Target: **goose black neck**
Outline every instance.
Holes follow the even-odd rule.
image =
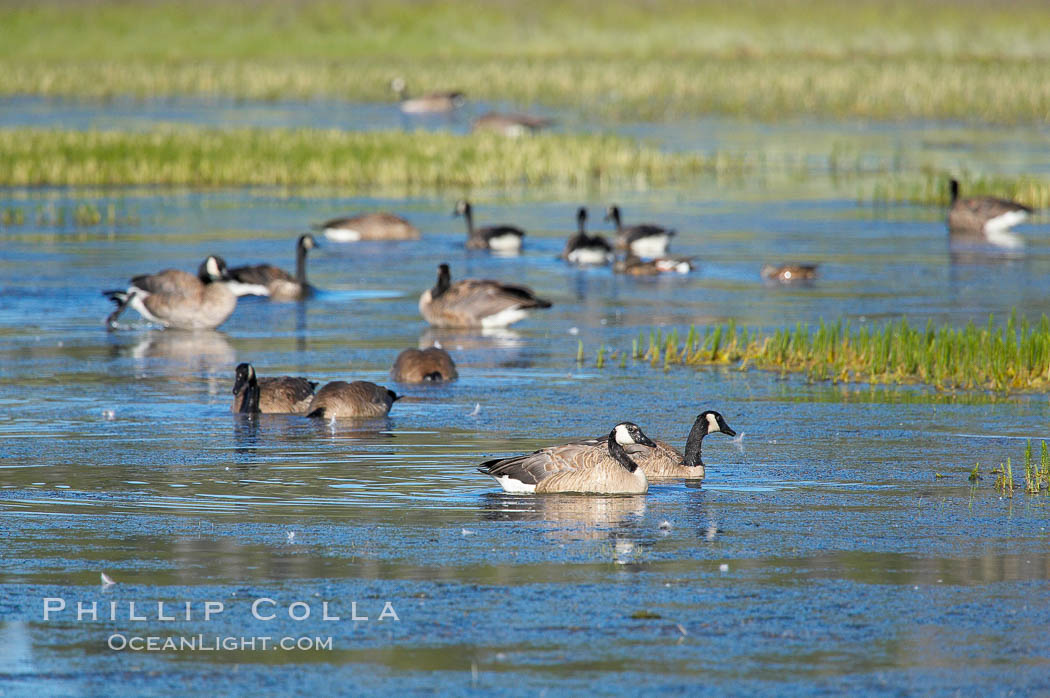
[[[959,194],[959,182],[955,179],[950,180],[950,200],[953,205],[957,201]]]
[[[472,214],[472,207],[468,203],[464,209],[464,215],[466,222],[468,234],[471,237],[473,237],[475,233],[474,224]]]
[[[450,288],[450,274],[447,265],[442,265],[439,268],[439,272],[437,281],[431,292],[431,298],[436,299],[445,293]]]
[[[611,216],[616,228],[617,232],[622,232],[622,228],[621,217],[620,212],[618,207],[613,207],[611,212]]]
[[[629,456],[616,439],[616,429],[609,433],[608,442],[608,448],[611,456],[629,472],[634,473],[638,466]]]
[[[307,247],[304,241],[301,239],[297,247],[296,272],[296,280],[299,284],[304,286],[307,285],[306,272],[306,267]]]
[[[245,386],[239,412],[245,414],[254,414],[260,412],[259,404],[260,398],[260,388],[256,377],[252,375]]]
[[[708,432],[708,424],[705,418],[698,418],[692,427],[687,439],[684,460],[684,465],[689,467],[702,466],[703,464],[701,455],[702,441]]]
[[[582,210],[577,217],[578,227],[578,231],[579,235],[585,237],[586,235],[585,229],[587,216]]]

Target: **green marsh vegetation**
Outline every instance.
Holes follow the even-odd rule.
[[[843,3],[832,0],[665,1],[654,3],[537,0],[531,3],[436,0],[305,0],[301,2],[172,0],[76,3],[47,0],[39,3],[17,2],[0,7],[0,93],[95,97],[197,95],[271,99],[319,98],[390,100],[389,80],[401,74],[415,90],[457,88],[474,98],[586,108],[604,118],[660,118],[713,113],[771,119],[794,115],[888,119],[930,118],[1001,123],[1034,123],[1050,117],[1050,50],[1044,38],[1050,33],[1050,14],[1039,0],[1009,2],[872,0]]]
[[[614,182],[651,186],[740,166],[734,161],[691,154],[669,153],[622,137],[546,133],[515,140],[496,134],[455,135],[450,133],[385,131],[365,132],[299,129],[206,129],[179,127],[140,132],[57,131],[25,128],[0,130],[0,186],[145,184],[204,186],[255,185],[312,185],[430,187],[504,186],[534,185],[572,187],[600,185]]]
[[[687,332],[655,330],[634,340],[629,354],[633,360],[657,368],[719,366],[805,374],[809,379],[876,384],[925,384],[942,391],[965,390],[986,390],[1007,394],[1050,389],[1050,320],[1045,315],[1034,325],[1012,314],[1004,324],[997,324],[992,316],[983,327],[970,323],[961,328],[929,322],[923,327],[912,327],[906,319],[882,325],[868,324],[855,327],[848,321],[802,325],[767,333],[741,328],[733,322],[707,327],[702,332],[691,326]],[[599,352],[600,363],[605,364],[604,347]],[[581,344],[577,356],[584,355]],[[615,351],[609,359],[619,358]]]
[[[1044,491],[1050,496],[1050,452],[1045,441],[1041,441],[1039,463],[1034,462],[1031,439],[1026,441],[1023,458],[1024,468],[1024,481],[1023,490],[1025,494],[1037,495]],[[997,469],[991,471],[997,476],[994,485],[997,491],[1004,496],[1012,497],[1016,487],[1014,480],[1011,459],[1008,457],[1005,463],[1001,463]]]

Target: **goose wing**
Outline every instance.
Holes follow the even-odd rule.
[[[604,455],[599,447],[583,441],[541,449],[525,455],[487,461],[478,466],[478,471],[495,478],[508,478],[532,486],[558,473],[575,471],[594,466]]]
[[[199,293],[203,285],[197,277],[184,271],[173,269],[168,269],[155,274],[137,276],[131,279],[131,285],[136,288],[152,294],[159,294],[187,296]]]
[[[621,238],[628,243],[632,243],[640,239],[648,237],[665,236],[675,236],[676,230],[666,228],[652,224],[637,224],[625,228],[621,234]]]
[[[317,383],[301,377],[280,376],[263,378],[258,379],[260,391],[264,397],[268,397],[274,401],[278,401],[283,405],[296,406],[301,404],[301,409],[305,409],[314,394]]]
[[[476,234],[486,240],[489,240],[507,235],[514,235],[520,237],[525,236],[525,231],[515,226],[507,225],[496,225],[482,228]]]
[[[1015,212],[1032,213],[1033,209],[1017,202],[995,197],[975,197],[961,200],[959,204],[973,214],[982,218],[989,219],[1008,213]]]
[[[453,284],[441,298],[452,308],[469,308],[472,315],[478,317],[487,317],[511,308],[546,308],[551,306],[550,302],[537,297],[533,291],[527,287],[504,283],[492,280],[476,279],[466,279]]]
[[[296,279],[285,271],[272,265],[254,265],[234,268],[230,270],[230,274],[238,283],[266,286],[273,282],[284,281],[295,283]]]

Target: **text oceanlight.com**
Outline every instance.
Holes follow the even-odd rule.
[[[276,637],[264,636],[249,637],[196,635],[192,636],[130,636],[120,633],[114,633],[107,638],[107,646],[114,651],[248,651],[278,649],[290,651],[295,650],[307,651],[311,650],[322,651],[333,649],[332,637]]]

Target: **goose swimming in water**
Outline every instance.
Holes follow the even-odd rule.
[[[649,489],[645,473],[624,449],[637,444],[652,447],[656,446],[635,423],[621,422],[615,426],[603,442],[593,443],[576,442],[544,448],[528,454],[502,459],[489,460],[477,467],[478,471],[495,479],[507,492],[527,493],[643,494]]]

